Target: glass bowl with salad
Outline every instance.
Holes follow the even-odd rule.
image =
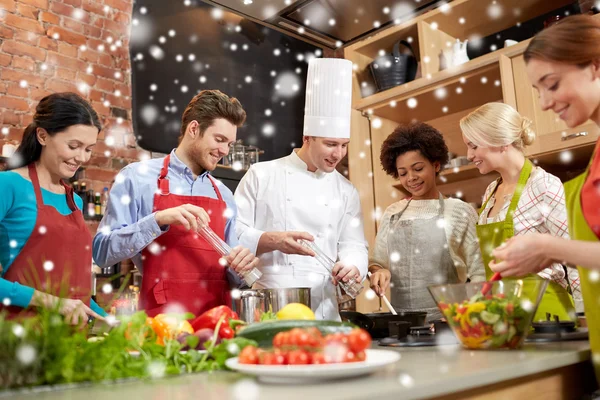
[[[520,347],[529,332],[532,320],[549,281],[538,277],[529,277],[525,279],[504,279],[493,282],[484,282],[436,285],[428,288],[436,303],[457,338],[464,347],[471,349],[515,349]],[[487,286],[488,290],[481,291]]]

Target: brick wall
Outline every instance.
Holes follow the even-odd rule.
[[[40,99],[53,92],[74,91],[88,99],[101,117],[104,128],[93,151],[92,157],[82,176],[88,187],[98,191],[110,184],[119,168],[148,155],[135,145],[131,121],[131,88],[129,51],[128,46],[133,0],[0,0],[0,127],[0,147],[6,142],[18,144],[22,137],[23,129],[31,122],[35,106]]]

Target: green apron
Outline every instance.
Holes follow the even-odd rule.
[[[494,272],[489,267],[489,263],[493,260],[492,251],[514,235],[514,224],[513,216],[524,188],[533,168],[532,164],[527,158],[522,170],[504,221],[481,225],[477,224],[476,229],[478,237],[486,274],[486,279],[490,279]],[[552,315],[556,315],[562,320],[574,320],[576,314],[573,299],[566,289],[554,281],[550,281],[534,317],[534,321],[541,320],[546,320],[546,312]],[[527,291],[528,286],[534,284],[535,279],[535,275],[531,275],[521,278],[524,282],[524,290]],[[484,211],[489,200],[495,193],[499,185],[499,180],[491,195],[485,201],[480,210],[480,214]]]
[[[597,379],[600,383],[600,303],[599,299],[600,293],[600,281],[589,276],[592,271],[584,267],[578,266],[579,275],[583,299],[586,318],[589,331],[589,338],[592,354],[592,360],[594,364]],[[564,184],[565,190],[570,236],[574,240],[593,241],[597,242],[599,240],[588,225],[584,217],[581,206],[581,191],[588,174],[590,166],[594,158],[593,155],[588,168],[583,174]]]

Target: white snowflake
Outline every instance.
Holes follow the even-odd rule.
[[[153,45],[149,47],[149,52],[152,57],[157,60],[161,60],[164,59],[165,55],[165,53],[162,48],[157,45]]]
[[[368,300],[372,300],[376,298],[377,296],[376,292],[371,289],[367,289],[367,291],[365,293],[365,298]]]
[[[48,260],[43,263],[43,267],[45,271],[52,271],[54,269],[54,265],[53,262]]]
[[[22,325],[21,325],[17,323],[13,326],[12,330],[14,335],[18,337],[23,337],[25,333],[25,330]]]
[[[227,207],[223,213],[223,217],[229,219],[231,219],[234,215],[234,210],[231,208]]]
[[[274,125],[270,123],[265,123],[262,128],[262,132],[265,137],[270,137],[274,135],[275,131],[275,127]]]
[[[487,11],[488,16],[492,19],[498,19],[503,16],[503,11],[502,6],[495,1],[493,1],[491,5],[488,6]]]
[[[409,388],[413,387],[415,383],[413,378],[409,375],[405,373],[401,373],[398,379],[401,385],[407,388]]]
[[[529,299],[525,299],[521,300],[521,306],[526,312],[530,312],[533,311],[534,305]]]
[[[162,362],[157,361],[153,361],[148,365],[147,369],[148,375],[152,378],[156,379],[161,378],[165,376],[166,369],[166,365]]]
[[[399,252],[392,252],[390,255],[390,261],[394,263],[399,261],[401,257]]]
[[[38,230],[39,233],[43,235],[43,234],[47,233],[47,229],[46,226],[40,226]]]
[[[412,109],[416,108],[418,104],[417,100],[414,98],[409,98],[407,101],[407,106]]]
[[[102,287],[102,291],[104,294],[108,294],[112,293],[113,289],[112,285],[108,283],[105,283]]]
[[[19,86],[22,88],[26,88],[28,86],[28,82],[26,80],[22,80],[19,82]]]
[[[434,93],[436,99],[441,100],[445,99],[447,96],[447,90],[445,87],[441,87],[437,89],[436,89]]]
[[[35,348],[31,345],[27,344],[21,344],[16,350],[16,357],[19,362],[23,365],[29,365],[34,362],[37,356],[37,352]]]
[[[559,156],[560,161],[564,164],[568,164],[572,162],[573,158],[573,154],[571,151],[567,150],[563,151],[562,151]]]
[[[233,400],[260,400],[260,388],[258,384],[254,380],[248,379],[244,379],[235,383],[231,388],[231,396]]]

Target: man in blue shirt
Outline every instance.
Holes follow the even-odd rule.
[[[107,209],[93,242],[93,257],[98,266],[109,266],[130,257],[143,275],[139,305],[151,316],[161,313],[186,311],[197,315],[213,307],[227,303],[229,299],[229,286],[224,263],[240,274],[255,268],[259,260],[249,250],[238,245],[235,230],[237,210],[231,191],[224,185],[212,178],[209,172],[215,169],[221,158],[228,154],[230,144],[236,140],[237,128],[245,122],[246,114],[238,100],[215,90],[204,90],[193,98],[183,113],[179,146],[164,158],[133,163],[124,168],[117,176],[110,193]],[[224,259],[198,234],[198,230],[207,225],[233,249]]]

